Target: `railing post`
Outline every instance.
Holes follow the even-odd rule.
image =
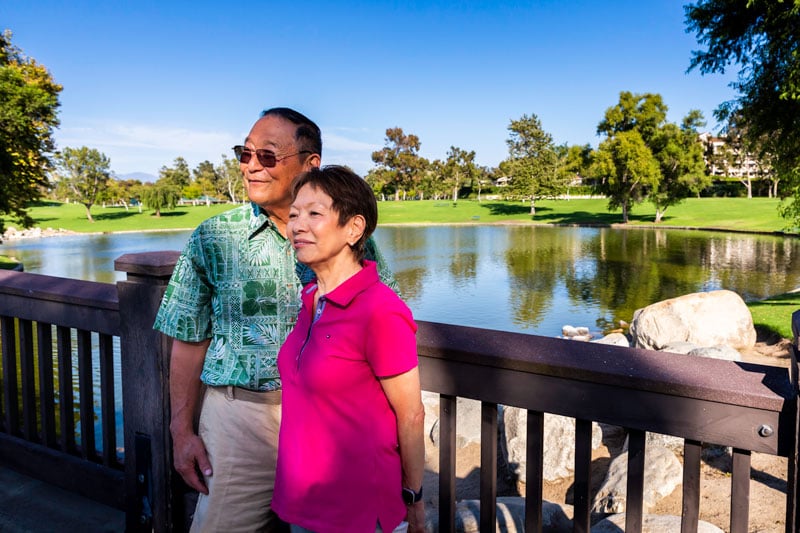
[[[151,252],[124,255],[115,260],[115,270],[127,273],[127,279],[117,283],[121,329],[120,337],[125,459],[126,532],[145,531],[166,532],[182,526],[182,505],[173,486],[173,472],[171,465],[171,448],[169,430],[169,372],[170,342],[152,328],[159,304],[178,257],[178,252]]]
[[[795,409],[793,422],[794,430],[794,441],[788,459],[786,515],[786,532],[796,532],[800,527],[800,521],[798,517],[798,508],[800,508],[800,491],[798,487],[800,452],[800,384],[798,362],[798,356],[800,352],[800,309],[792,314],[792,331],[793,337],[791,351],[790,378],[794,400]]]

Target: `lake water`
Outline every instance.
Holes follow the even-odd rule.
[[[587,326],[596,333],[615,327],[620,320],[630,321],[636,309],[664,299],[693,292],[730,288],[749,301],[800,288],[800,238],[684,230],[587,228],[511,225],[463,225],[459,226],[380,226],[374,236],[393,268],[405,298],[417,319],[557,337],[564,325]],[[6,242],[0,246],[0,253],[20,258],[28,272],[112,283],[125,277],[113,269],[113,260],[126,253],[182,249],[190,231],[159,232],[66,236]]]

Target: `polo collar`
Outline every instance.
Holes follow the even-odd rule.
[[[376,262],[364,259],[362,263],[363,268],[332,291],[324,296],[324,298],[339,307],[346,307],[360,294],[376,283],[380,281],[377,271]],[[303,291],[307,294],[310,292],[312,296],[314,291]]]

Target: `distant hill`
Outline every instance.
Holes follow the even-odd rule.
[[[132,172],[134,173],[120,174],[116,176],[120,180],[138,180],[142,182],[154,182],[157,180],[157,176],[148,173],[140,172]]]

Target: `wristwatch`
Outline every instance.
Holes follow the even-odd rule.
[[[405,505],[409,506],[414,504],[422,499],[423,491],[422,486],[418,492],[408,488],[402,488],[402,495]]]

